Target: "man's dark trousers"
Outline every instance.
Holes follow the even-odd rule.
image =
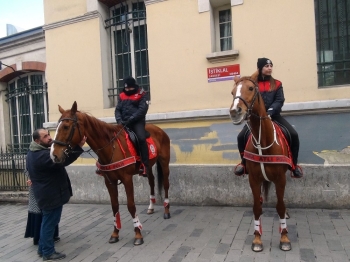
[[[51,210],[42,210],[42,215],[43,215],[40,234],[38,253],[43,254],[43,256],[47,257],[51,255],[55,252],[54,243],[54,237],[55,227],[59,224],[62,212],[63,206],[61,206]]]

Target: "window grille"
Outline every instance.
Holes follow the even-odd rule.
[[[317,63],[318,83],[319,87],[332,86],[339,85],[350,84],[350,0],[314,0],[315,6],[316,32],[317,56]]]
[[[13,152],[26,152],[32,139],[32,134],[34,130],[43,126],[43,123],[48,121],[48,104],[47,83],[44,83],[44,78],[43,74],[28,74],[16,79],[8,84],[8,88],[6,96],[10,111],[11,138],[12,148]]]
[[[113,58],[113,70],[114,86],[109,89],[109,97],[112,99],[114,106],[117,100],[116,98],[123,89],[123,79],[128,76],[134,76],[138,84],[146,90],[150,92],[149,75],[148,54],[147,35],[146,12],[144,1],[125,1],[109,9],[111,17],[105,21],[106,25],[111,31],[112,50],[111,50]]]

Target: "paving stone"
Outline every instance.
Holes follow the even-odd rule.
[[[168,220],[163,219],[163,211],[160,206],[158,211],[151,215],[146,214],[148,205],[141,205],[137,206],[139,217],[143,224],[143,229],[144,244],[140,246],[133,246],[134,234],[132,220],[125,204],[120,206],[120,212],[122,223],[119,242],[114,244],[109,244],[108,240],[113,230],[113,216],[110,205],[68,204],[64,207],[60,227],[60,233],[61,241],[55,245],[57,250],[66,253],[67,257],[64,261],[76,262],[87,261],[126,262],[133,261],[148,262],[179,261],[183,262],[196,261],[256,261],[260,262],[313,261],[321,262],[338,261],[349,261],[350,256],[350,211],[344,210],[336,210],[288,209],[291,218],[287,221],[289,231],[288,235],[292,245],[292,251],[286,252],[279,249],[280,234],[278,230],[279,226],[279,219],[274,208],[264,207],[264,212],[262,216],[263,234],[262,238],[264,250],[257,254],[250,249],[254,237],[253,214],[251,207],[218,207],[171,206],[172,217]],[[43,261],[36,254],[37,246],[33,246],[32,240],[23,238],[28,213],[26,205],[8,204],[0,204],[0,261],[12,262]]]

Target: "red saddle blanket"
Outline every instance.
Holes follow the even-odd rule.
[[[156,157],[157,155],[157,149],[153,140],[152,137],[148,137],[146,140],[148,148],[149,154],[149,159],[152,159]],[[125,133],[126,139],[129,151],[131,152],[132,156],[134,156],[137,161],[140,161],[140,157],[139,152],[137,152],[133,143],[129,137],[128,133],[126,131]]]
[[[288,156],[282,155],[261,155],[246,151],[245,149],[244,153],[243,157],[248,160],[255,162],[263,163],[278,164],[287,164],[293,168],[294,168],[294,166],[292,162],[292,157],[289,145],[287,140],[284,134],[279,126],[275,123],[273,123],[275,127],[276,130],[278,142],[281,146],[283,141],[286,143],[288,152]],[[247,145],[252,139],[252,134],[250,134],[248,140]]]

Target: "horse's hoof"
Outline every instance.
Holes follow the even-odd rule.
[[[255,252],[259,252],[263,251],[263,245],[261,244],[255,244],[253,243],[251,247],[253,249],[251,250]]]
[[[119,241],[119,237],[110,237],[109,242],[109,243],[113,244],[111,243],[115,243]]]
[[[280,249],[284,251],[290,251],[291,249],[291,243],[289,242],[284,242],[286,243],[280,242]]]
[[[147,212],[147,214],[153,214],[154,213],[154,209],[148,209]]]
[[[164,213],[164,219],[169,219],[171,217],[170,214],[171,213],[166,213],[168,214]]]
[[[135,238],[134,243],[135,246],[142,245],[144,243],[143,238]]]

